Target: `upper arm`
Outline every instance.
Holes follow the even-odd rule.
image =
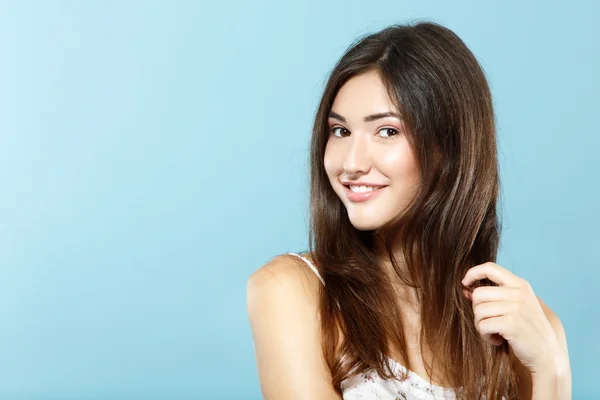
[[[301,266],[288,256],[279,256],[263,266],[249,277],[247,288],[247,310],[253,336],[259,377],[264,399],[341,399],[331,384],[331,376],[322,353],[318,306],[319,280],[307,266]]]

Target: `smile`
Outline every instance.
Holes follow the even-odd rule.
[[[353,202],[364,202],[369,200],[373,198],[379,194],[386,186],[373,187],[365,186],[344,186],[346,194],[349,200]]]

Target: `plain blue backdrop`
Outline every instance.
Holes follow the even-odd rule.
[[[0,399],[261,399],[245,302],[247,277],[274,255],[307,248],[308,148],[312,120],[326,76],[352,40],[392,23],[431,19],[454,30],[478,57],[489,79],[497,113],[502,185],[503,235],[499,263],[525,278],[563,321],[569,341],[575,399],[600,399],[599,283],[600,123],[598,118],[600,83],[600,9],[594,1],[487,2],[475,1],[234,1],[212,2],[154,1],[39,1],[0,2]]]

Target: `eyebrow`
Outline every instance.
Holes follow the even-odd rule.
[[[363,118],[364,122],[371,122],[379,119],[391,117],[398,118],[396,119],[402,120],[402,116],[394,112],[384,112],[382,113],[378,113],[370,115],[369,115]],[[331,110],[328,117],[333,118],[341,121],[345,123],[347,122],[345,118],[342,116]]]

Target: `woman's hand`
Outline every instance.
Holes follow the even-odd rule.
[[[488,262],[476,266],[468,270],[462,282],[465,287],[464,292],[467,297],[472,300],[476,328],[484,340],[495,345],[501,345],[503,340],[507,340],[515,356],[532,375],[544,375],[553,373],[557,366],[562,364],[566,356],[562,350],[560,342],[553,329],[529,283],[506,269],[492,262]],[[471,293],[468,287],[476,281],[484,278],[488,279],[500,285],[499,287],[489,286],[476,287]]]

